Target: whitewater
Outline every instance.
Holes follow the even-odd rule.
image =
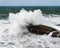
[[[23,10],[19,10],[21,11],[17,13],[9,13],[9,17],[5,20],[0,20],[0,48],[60,48],[60,38],[51,37],[51,33],[48,35],[43,34],[45,35],[38,35],[30,33],[27,29],[26,26],[29,26],[30,22],[31,23],[34,25],[40,25],[40,24],[44,25],[49,26],[58,30],[59,32],[60,30],[60,26],[58,26],[60,23],[60,15],[51,15],[53,16],[49,15],[48,16],[48,17],[43,15],[41,10],[39,9],[33,11],[29,10],[31,11],[28,11],[24,9],[21,9]]]

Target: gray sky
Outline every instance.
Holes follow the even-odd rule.
[[[0,6],[60,6],[60,0],[0,0]]]

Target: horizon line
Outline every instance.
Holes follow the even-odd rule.
[[[39,7],[38,5],[37,7]],[[14,4],[14,6],[15,6],[15,5]],[[29,6],[28,5],[28,7],[29,7]]]

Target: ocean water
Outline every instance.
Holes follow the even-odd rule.
[[[60,14],[60,6],[0,6],[0,19],[4,19],[8,18],[10,12],[11,13],[17,13],[23,8],[27,10],[27,11],[31,10],[34,11],[36,9],[41,9],[42,13],[45,14]]]
[[[38,35],[29,33],[29,32],[26,27],[27,26],[31,23],[34,25],[40,25],[40,24],[49,26],[58,30],[59,32],[60,30],[60,26],[56,26],[60,24],[60,13],[59,15],[60,11],[59,12],[60,8],[60,7],[0,7],[0,48],[60,48],[60,38],[55,38],[51,37],[51,33],[48,35],[43,34],[45,35]]]

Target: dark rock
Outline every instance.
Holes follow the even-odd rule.
[[[29,31],[29,32],[37,34],[42,34],[40,35],[44,34],[48,34],[53,31],[55,31],[57,30],[53,28],[48,26],[42,25],[35,25],[29,24],[31,25],[27,26],[27,28]]]
[[[60,24],[58,24],[55,26],[60,26]]]
[[[60,31],[58,31],[55,29],[51,27],[43,25],[35,25],[29,24],[31,25],[27,26],[28,31],[31,33],[43,35],[44,34],[50,34],[48,33],[53,32],[52,35],[52,37],[60,37]]]
[[[54,33],[53,31],[52,37],[59,37],[60,39],[60,32],[59,31],[55,31]]]

